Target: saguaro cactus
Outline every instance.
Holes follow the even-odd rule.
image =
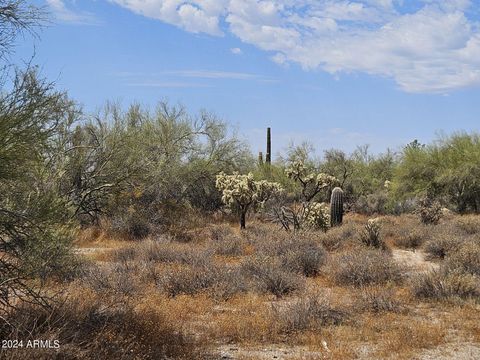
[[[337,226],[342,224],[343,216],[343,191],[341,188],[337,187],[335,188],[334,188],[331,195],[330,210],[330,219],[331,225],[332,227]]]
[[[259,165],[263,165],[263,154],[260,150],[258,157],[258,163]]]
[[[267,129],[267,142],[266,159],[266,163],[269,164],[271,163],[271,129],[269,126]]]

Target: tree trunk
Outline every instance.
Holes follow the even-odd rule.
[[[240,224],[240,229],[245,229],[246,227],[246,211],[242,211],[241,213]]]

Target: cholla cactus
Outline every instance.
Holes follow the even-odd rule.
[[[326,232],[329,226],[330,220],[329,210],[329,206],[324,203],[312,202],[307,206],[305,214],[305,221],[306,225],[312,228],[320,229]]]
[[[316,174],[309,171],[304,162],[299,160],[293,162],[284,170],[287,176],[300,184],[302,188],[302,194],[306,202],[310,201],[322,190],[326,188],[334,186],[338,181],[336,178],[327,174],[323,173]]]
[[[391,181],[387,180],[384,183],[384,187],[387,191],[391,189],[392,183]]]
[[[222,172],[216,176],[216,186],[222,193],[222,201],[228,206],[239,211],[240,215],[240,223],[241,229],[245,229],[246,214],[250,207],[263,207],[264,203],[274,194],[283,191],[278,183],[269,182],[264,180],[259,181],[255,181],[252,172],[246,175],[242,175],[235,173],[231,175],[227,175]]]

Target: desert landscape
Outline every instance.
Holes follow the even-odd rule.
[[[397,82],[413,104],[405,114],[406,127],[391,119],[389,134],[375,137],[352,131],[365,104],[347,102],[351,85],[366,79],[352,79],[333,97],[343,99],[335,111],[351,108],[351,121],[326,119],[322,109],[314,114],[315,126],[329,125],[323,137],[313,133],[299,141],[297,131],[310,131],[310,109],[282,104],[280,93],[248,98],[260,85],[282,87],[282,81],[263,76],[221,71],[159,71],[148,76],[178,76],[183,82],[130,83],[118,89],[155,88],[181,89],[187,97],[192,88],[195,99],[212,90],[214,103],[235,113],[231,99],[245,111],[260,112],[254,123],[264,116],[263,101],[273,99],[277,116],[253,129],[247,123],[233,124],[212,111],[198,110],[164,99],[151,104],[140,101],[105,101],[94,109],[80,103],[57,83],[49,81],[35,61],[15,58],[15,48],[25,52],[28,37],[40,38],[42,26],[53,26],[46,33],[48,52],[58,51],[56,35],[90,47],[110,30],[87,10],[76,10],[75,2],[47,1],[46,7],[21,0],[0,0],[0,59],[2,63],[0,115],[0,360],[42,359],[206,359],[480,359],[480,133],[468,127],[470,114],[474,112],[475,92],[462,87],[460,96],[435,92],[454,89],[448,83],[461,84],[456,75],[474,79],[479,69],[468,71],[478,36],[477,25],[468,26],[460,74],[446,66],[447,79],[438,74],[422,83],[403,68],[388,76]],[[219,30],[231,29],[246,44],[234,22],[243,16],[263,24],[260,30],[279,35],[318,27],[318,22],[330,20],[329,32],[340,30],[342,36],[356,31],[358,41],[373,29],[361,25],[382,9],[386,14],[367,24],[382,24],[380,38],[416,16],[424,20],[439,17],[473,24],[470,2],[429,2],[414,10],[399,3],[342,2],[340,10],[331,2],[280,5],[267,1],[251,1],[244,10],[241,2],[178,4],[172,8],[177,17],[145,13],[144,3],[111,1],[94,5],[118,13],[117,23],[133,33],[137,28],[123,26],[123,18],[140,21],[126,10],[139,5],[142,15],[182,29],[160,28],[159,32],[185,36],[184,31],[195,34],[197,44],[212,43]],[[412,115],[438,114],[435,104],[454,109],[457,118],[442,119],[446,130],[435,135],[432,123],[422,124]],[[82,63],[66,70],[65,83],[97,80],[80,72],[92,65],[78,50]],[[385,110],[376,107],[382,101],[374,99],[375,111],[364,110],[364,127],[381,127]],[[441,66],[422,51],[420,61],[414,60],[406,68],[414,74],[416,64],[438,70]],[[115,43],[129,56],[150,37]],[[73,86],[82,99],[105,90],[100,80],[86,90]],[[289,53],[273,40],[267,51],[281,51],[274,61],[287,60]],[[304,84],[292,97],[307,98],[317,89]],[[250,91],[239,85],[219,85],[220,81],[255,81]],[[236,47],[228,50],[228,57],[247,56],[247,51]],[[382,72],[354,65],[353,70],[384,76]],[[186,83],[184,78],[210,80],[208,85]],[[311,29],[294,38],[300,43],[315,32]],[[63,26],[59,30],[49,23],[52,13]],[[368,9],[368,18],[344,18]],[[220,18],[204,23],[201,16],[217,13]],[[400,27],[403,42],[411,41],[410,32]],[[329,72],[332,65],[324,59],[319,69]],[[96,49],[95,65],[101,66],[101,49]],[[341,79],[332,79],[331,88],[344,86]],[[283,74],[309,70],[281,68]],[[174,53],[175,61],[185,61],[184,53]],[[151,2],[165,12],[164,1]],[[289,117],[290,107],[303,116]],[[404,142],[411,130],[420,134]],[[416,94],[430,85],[431,94]],[[135,76],[126,72],[116,76],[122,79]],[[396,89],[396,100],[408,98]],[[354,87],[355,98],[362,98],[360,89]],[[395,57],[411,53],[402,48]],[[440,21],[432,23],[440,28],[448,25]],[[188,47],[179,42],[179,52]],[[264,52],[265,43],[255,44]],[[106,94],[114,93],[115,82]],[[341,54],[341,42],[334,54]]]

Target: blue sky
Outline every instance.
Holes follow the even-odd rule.
[[[17,57],[28,59],[35,48],[35,60],[48,78],[54,80],[88,111],[92,111],[108,100],[120,100],[125,106],[134,100],[152,107],[158,100],[167,99],[173,103],[182,103],[193,113],[205,109],[213,112],[234,126],[250,144],[254,152],[263,149],[265,127],[272,126],[275,154],[285,148],[289,142],[310,141],[319,152],[333,147],[351,151],[358,145],[369,144],[372,152],[382,152],[388,147],[395,149],[416,138],[429,143],[440,131],[477,130],[480,98],[480,2],[465,0],[423,0],[419,1],[373,0],[343,1],[321,0],[198,0],[192,1],[170,0],[48,0],[35,3],[47,6],[52,15],[53,23],[42,30],[37,40],[26,39],[17,49]]]

